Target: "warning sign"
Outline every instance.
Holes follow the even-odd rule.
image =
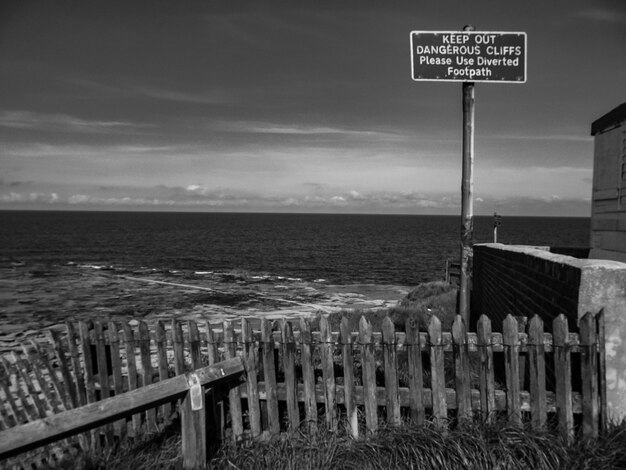
[[[410,37],[411,41],[412,79],[418,81],[456,81],[477,82],[526,83],[526,33],[520,32],[434,31],[412,31]]]

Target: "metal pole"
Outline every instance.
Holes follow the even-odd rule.
[[[459,312],[467,326],[469,326],[470,306],[472,243],[473,245],[473,170],[474,148],[474,118],[475,98],[473,82],[463,82],[462,86],[463,102],[463,132],[462,177],[461,191],[462,195],[461,204],[462,215],[461,238]],[[463,28],[464,31],[475,31],[474,26],[468,25]]]

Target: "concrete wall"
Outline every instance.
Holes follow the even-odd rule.
[[[607,372],[607,395],[609,406],[609,415],[620,420],[626,418],[626,263],[609,260],[583,259],[552,253],[545,247],[516,246],[497,244],[474,245],[473,267],[471,328],[475,330],[475,323],[479,315],[483,313],[491,317],[494,331],[501,331],[502,321],[508,313],[531,317],[538,313],[546,325],[546,330],[550,332],[552,319],[562,312],[568,319],[570,330],[577,331],[577,320],[587,312],[597,313],[603,308],[605,316]]]
[[[626,102],[594,122],[592,126],[591,132],[594,137],[594,164],[592,202],[591,241],[591,250],[590,257],[598,259],[609,259],[626,262]]]

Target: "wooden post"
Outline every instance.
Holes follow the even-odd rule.
[[[503,323],[503,341],[505,357],[506,389],[506,401],[508,418],[509,422],[515,426],[521,425],[520,381],[519,380],[519,354],[520,344],[519,339],[518,324],[514,317],[508,314]]]
[[[570,442],[574,439],[573,407],[572,400],[571,367],[571,358],[568,323],[566,317],[561,314],[553,320],[553,340],[555,352],[554,355],[554,366],[556,373],[556,404],[558,419],[558,426],[560,434]]]
[[[432,407],[434,422],[438,428],[443,429],[447,424],[447,408],[445,378],[444,354],[443,347],[444,346],[441,327],[441,323],[437,316],[433,315],[429,321],[428,330],[428,334],[430,346],[431,370],[431,379]]]
[[[491,321],[484,313],[478,320],[477,329],[477,345],[479,349],[480,367],[479,371],[480,383],[480,399],[482,419],[489,423],[493,421],[493,415],[496,408],[495,401],[495,390],[494,371]]]
[[[411,418],[414,423],[420,425],[424,424],[425,415],[423,397],[423,369],[421,355],[420,335],[418,325],[418,320],[415,318],[407,318],[405,327],[406,335],[406,342],[408,354],[408,358],[410,401],[410,406]]]
[[[394,324],[388,315],[384,318],[382,326],[383,353],[386,399],[386,411],[387,423],[393,426],[397,426],[401,424],[397,365],[397,358],[395,328]]]
[[[467,325],[469,325],[470,303],[470,282],[471,270],[470,261],[472,257],[473,227],[473,171],[474,149],[474,106],[474,82],[462,82],[463,104],[463,148],[462,157],[461,210],[462,214],[460,270],[460,288],[459,313]],[[464,31],[475,31],[474,26],[469,25],[464,27]]]
[[[372,433],[376,432],[378,428],[377,403],[376,390],[376,363],[373,337],[372,332],[372,325],[363,315],[359,322],[359,341],[361,344],[361,348],[363,395],[367,430]]]
[[[530,321],[529,334],[529,345],[530,385],[531,421],[533,429],[541,429],[545,427],[547,420],[546,386],[545,367],[544,323],[539,316],[535,315]]]
[[[457,416],[459,420],[470,419],[472,415],[469,355],[466,332],[466,326],[460,315],[457,315],[452,325],[453,353],[455,365],[455,377],[457,410]]]
[[[347,318],[343,317],[340,324],[340,334],[342,349],[343,363],[344,371],[343,375],[344,379],[344,402],[346,410],[346,416],[352,437],[357,438],[359,434],[358,421],[358,409],[356,405],[356,397],[352,343],[351,331],[349,327],[349,322]]]
[[[332,340],[332,334],[327,314],[320,319],[320,342],[324,390],[325,418],[328,429],[336,432],[338,421],[337,417],[336,388],[334,369],[333,356],[334,344]]]
[[[181,405],[184,411],[181,414],[181,436],[182,442],[183,464],[183,469],[202,469],[206,468],[207,458],[207,445],[205,393],[195,372],[188,374],[187,379],[190,388],[183,400]]]

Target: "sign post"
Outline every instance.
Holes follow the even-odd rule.
[[[474,111],[475,103],[474,82],[511,83],[526,83],[526,33],[476,32],[474,26],[468,25],[461,31],[411,31],[411,52],[412,78],[416,81],[462,81],[463,127],[461,201],[461,216],[459,312],[466,324],[469,325],[471,280],[471,267],[473,236],[473,174],[474,152]]]

